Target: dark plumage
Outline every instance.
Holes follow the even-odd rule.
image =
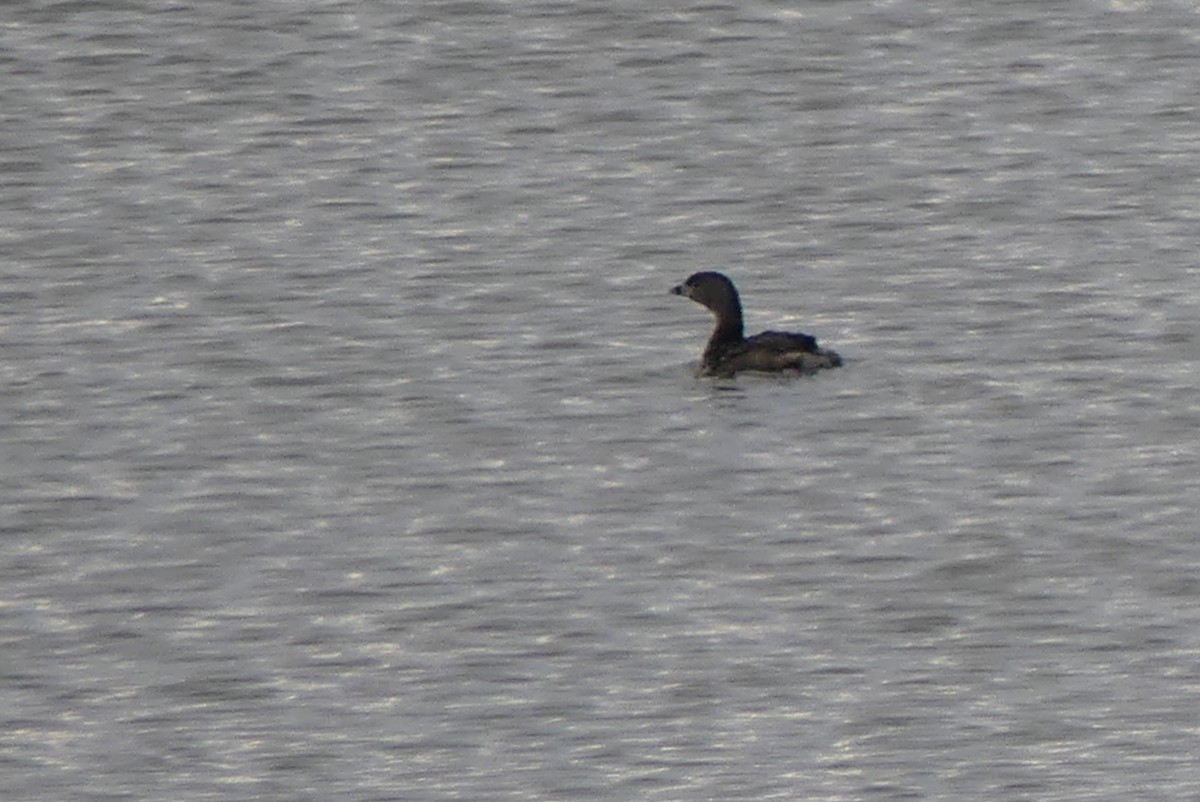
[[[816,339],[808,334],[768,331],[748,338],[744,337],[742,310],[737,290],[729,277],[717,272],[697,272],[669,292],[695,300],[713,312],[717,319],[716,326],[703,353],[698,375],[730,377],[741,371],[781,372],[786,371],[808,372],[842,366],[842,360],[834,351],[820,348]]]

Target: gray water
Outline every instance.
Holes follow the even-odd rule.
[[[1200,796],[1200,504],[1197,233],[1200,216],[1200,12],[1191,2],[719,2],[676,5],[471,2],[153,3],[13,2],[0,11],[0,330],[3,346],[0,577],[0,794],[7,800],[922,800],[1167,800]],[[810,377],[696,380],[691,373],[711,322],[704,310],[666,290],[696,269],[726,269],[741,286],[750,327],[807,330],[847,358],[847,368]]]

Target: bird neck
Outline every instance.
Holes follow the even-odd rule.
[[[735,302],[721,310],[713,310],[717,317],[717,324],[710,337],[702,356],[702,362],[707,365],[718,362],[723,352],[731,346],[741,343],[744,339],[743,322],[740,308]]]
[[[743,316],[739,301],[736,296],[728,299],[718,307],[712,309],[717,319],[716,326],[710,339],[711,343],[735,341],[741,341],[744,337]]]

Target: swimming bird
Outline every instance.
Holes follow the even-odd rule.
[[[697,376],[731,377],[741,371],[776,372],[793,371],[807,373],[822,369],[840,367],[843,361],[835,351],[820,348],[816,338],[808,334],[773,331],[766,331],[748,338],[744,337],[742,308],[737,290],[731,280],[723,273],[706,271],[694,273],[683,283],[671,289],[671,293],[689,298],[706,307],[716,316],[716,326],[702,354]]]

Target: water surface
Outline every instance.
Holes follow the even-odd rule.
[[[918,799],[1155,800],[1195,794],[1200,677],[1196,327],[1195,229],[1200,213],[1197,15],[1188,3],[838,3],[571,6],[482,2],[153,5],[57,2],[14,5],[0,30],[6,79],[0,89],[3,384],[0,563],[3,720],[0,760],[12,799]],[[696,269],[726,269],[741,286],[750,327],[807,330],[847,358],[847,368],[808,378],[693,379],[709,318],[666,290]]]

